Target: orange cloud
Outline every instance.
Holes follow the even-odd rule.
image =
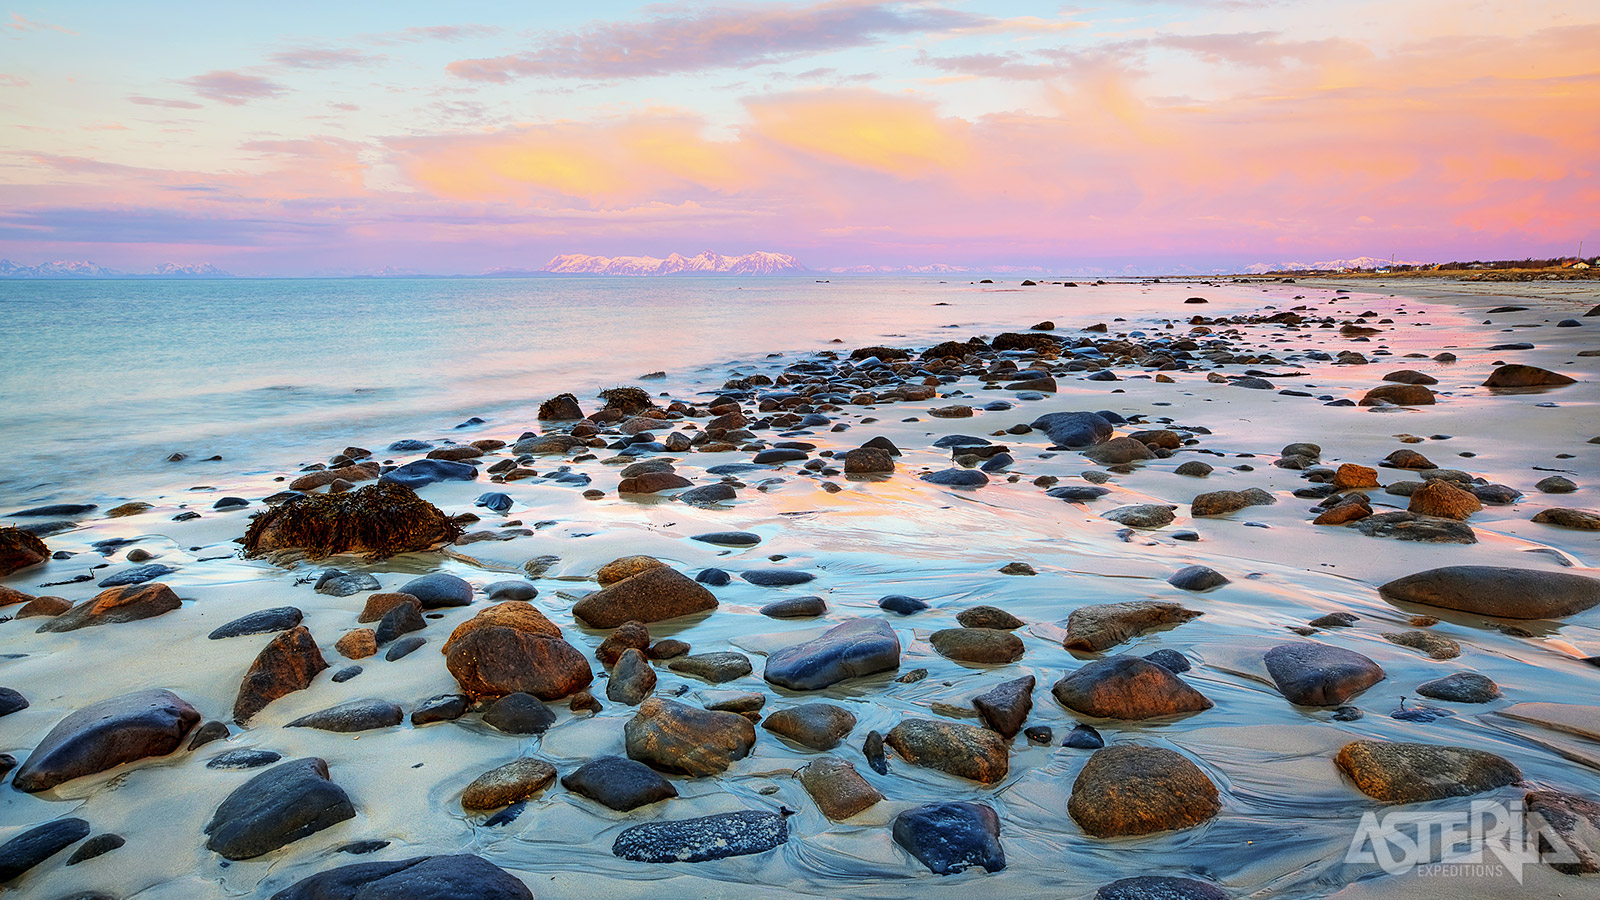
[[[782,147],[825,160],[840,162],[904,178],[960,169],[970,157],[966,121],[940,118],[931,103],[862,89],[806,92],[748,101],[745,106],[751,118],[747,134]]]

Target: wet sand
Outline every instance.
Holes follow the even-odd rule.
[[[271,634],[207,641],[211,629],[257,609],[295,605],[332,666],[307,689],[281,698],[228,739],[71,782],[45,794],[0,789],[0,841],[38,823],[73,814],[128,839],[125,847],[74,867],[54,857],[18,881],[19,896],[55,897],[95,889],[128,899],[266,895],[313,873],[353,862],[455,852],[478,854],[523,879],[538,897],[957,897],[988,889],[1016,897],[1081,898],[1114,879],[1143,874],[1185,875],[1217,883],[1238,898],[1467,896],[1463,888],[1343,862],[1361,813],[1379,808],[1333,767],[1333,752],[1356,737],[1477,747],[1513,760],[1529,784],[1593,796],[1600,791],[1600,739],[1494,714],[1518,702],[1591,703],[1598,670],[1578,658],[1600,655],[1600,610],[1505,631],[1481,617],[1440,610],[1428,631],[1460,642],[1460,658],[1439,661],[1379,636],[1409,629],[1413,614],[1378,597],[1378,584],[1438,565],[1497,565],[1600,574],[1600,534],[1530,522],[1550,505],[1599,511],[1600,359],[1600,317],[1556,329],[1600,301],[1591,284],[1345,286],[1332,281],[1294,284],[1160,284],[1147,289],[1166,314],[1122,322],[1078,312],[1055,320],[1069,345],[1086,325],[1182,335],[1192,314],[1300,306],[1347,321],[1368,310],[1379,333],[1358,343],[1331,329],[1239,325],[1232,352],[1272,352],[1280,361],[1156,373],[1117,365],[1118,382],[1058,373],[1059,391],[1031,401],[967,377],[930,400],[828,411],[833,423],[790,438],[841,454],[880,434],[903,450],[894,476],[866,479],[810,474],[794,463],[741,474],[737,500],[705,509],[658,495],[617,495],[620,466],[605,449],[588,462],[541,458],[540,472],[569,464],[605,496],[585,500],[582,487],[532,482],[431,484],[418,492],[446,512],[482,515],[468,530],[497,529],[514,518],[534,534],[373,561],[344,557],[285,569],[239,557],[235,542],[265,497],[340,445],[265,473],[210,474],[204,488],[142,497],[150,511],[112,520],[102,507],[45,542],[74,555],[13,574],[0,584],[79,602],[97,593],[93,581],[43,588],[93,571],[95,581],[129,567],[125,554],[140,547],[178,570],[162,579],[184,598],[183,608],[154,618],[61,634],[35,634],[40,618],[4,622],[0,684],[20,691],[32,705],[0,720],[0,750],[22,759],[64,715],[91,702],[148,686],[171,689],[211,719],[226,720],[244,671]],[[847,822],[829,823],[792,773],[817,755],[760,729],[753,753],[718,778],[672,778],[680,798],[616,814],[552,784],[503,826],[462,812],[458,794],[476,775],[519,756],[540,756],[565,774],[589,758],[623,751],[622,728],[636,710],[604,699],[604,669],[593,664],[604,711],[592,717],[551,702],[559,721],[540,738],[510,737],[468,716],[454,723],[339,734],[282,725],[345,700],[380,698],[411,708],[456,686],[438,650],[453,628],[487,604],[445,610],[420,633],[428,644],[397,662],[369,657],[360,676],[336,685],[334,642],[352,627],[366,595],[326,598],[304,581],[328,565],[373,574],[386,591],[431,570],[454,573],[479,586],[520,576],[528,559],[556,555],[534,602],[589,657],[608,633],[579,625],[569,611],[606,561],[638,553],[692,575],[707,567],[801,569],[818,577],[799,587],[717,586],[715,613],[651,625],[651,636],[751,655],[755,673],[715,687],[659,666],[656,692],[693,705],[720,690],[764,691],[770,712],[789,702],[829,701],[851,709],[858,723],[835,754],[851,762],[887,799]],[[1142,723],[1092,719],[1108,742],[1171,746],[1199,764],[1221,791],[1221,814],[1199,827],[1138,838],[1095,839],[1066,814],[1067,797],[1090,752],[1059,746],[1079,717],[1055,702],[1049,686],[1093,656],[1062,649],[1066,616],[1083,605],[1147,599],[1176,601],[1205,615],[1172,629],[1145,632],[1107,654],[1179,650],[1194,667],[1182,677],[1216,704],[1198,715]],[[1402,447],[1524,493],[1470,517],[1477,544],[1409,543],[1311,523],[1316,501],[1293,497],[1305,473],[1272,464],[1291,442],[1320,444],[1322,465],[1373,465]],[[201,831],[220,801],[255,772],[207,770],[205,761],[241,747],[324,758],[358,815],[263,857],[229,864],[205,849]],[[1028,724],[1054,727],[1053,745],[1011,741],[1009,776],[988,787],[891,758],[889,775],[874,774],[861,758],[862,739],[941,703],[962,707],[997,683],[1030,674],[1038,680]],[[1204,427],[1193,444],[1110,477],[1105,498],[1067,504],[1033,483],[1042,475],[1076,486],[1100,467],[1074,451],[1052,451],[1045,435],[1003,433],[1052,411],[1106,409],[1143,422],[1117,429]],[[899,672],[926,667],[928,678],[906,685],[887,672],[802,696],[763,683],[760,656],[853,616],[889,617],[904,648]],[[1340,610],[1360,617],[1353,628],[1319,631],[1312,639],[1359,651],[1382,666],[1388,678],[1354,699],[1362,718],[1336,722],[1328,709],[1293,706],[1275,691],[1259,657],[1313,618]],[[789,841],[769,853],[694,864],[652,865],[613,857],[615,835],[639,822],[781,806],[792,810]],[[945,799],[979,800],[996,808],[1009,864],[1002,872],[935,877],[891,840],[889,825],[903,809]],[[964,665],[935,653],[927,637],[981,603],[1023,618],[1024,658],[1005,666]],[[1016,462],[978,489],[941,488],[917,477],[952,465],[934,440],[948,434],[980,435],[1008,446]],[[1389,717],[1418,684],[1461,670],[1485,674],[1504,695],[1484,705],[1427,701],[1456,715],[1424,723]],[[1330,407],[1319,397],[1358,399],[1397,368],[1437,377],[1437,406]],[[1538,392],[1496,393],[1479,386],[1499,360],[1570,374],[1578,383]],[[1264,488],[1277,502],[1214,518],[1188,515],[1199,493]],[[1591,883],[1544,872],[1496,888],[1497,896],[1581,896]],[[1127,529],[1100,514],[1143,502],[1175,505],[1177,521],[1160,529]],[[719,371],[637,383],[703,404],[729,375]],[[830,607],[824,619],[775,620],[756,612],[774,599],[815,594]],[[664,454],[697,486],[718,481],[704,469],[752,458],[737,452]],[[532,419],[392,438],[515,440]],[[1166,577],[1192,563],[1218,569],[1231,583],[1200,595],[1172,587]],[[759,545],[735,550],[689,540],[691,535],[732,529],[760,535]],[[1004,399],[1014,406],[958,419],[931,418],[928,409]],[[932,608],[902,619],[877,608],[890,593],[924,598]],[[1205,378],[1263,369],[1275,389],[1250,389]],[[741,365],[738,374],[776,377],[799,356]],[[1578,484],[1575,494],[1542,495],[1533,484],[1559,472]],[[489,489],[514,497],[506,517],[472,506]],[[1304,353],[1364,352],[1369,365],[1335,365]],[[356,839],[392,842],[370,857],[336,852]],[[1369,491],[1374,509],[1404,509],[1407,498]],[[1173,472],[1189,459],[1216,466],[1206,479]],[[242,511],[212,512],[224,495],[251,500]],[[1416,479],[1416,472],[1379,468],[1382,483]],[[1484,794],[1518,804],[1527,784]],[[134,539],[104,556],[90,545],[111,538]],[[1036,576],[1001,575],[1010,562],[1031,564]],[[1534,343],[1529,350],[1489,350],[1514,340]]]

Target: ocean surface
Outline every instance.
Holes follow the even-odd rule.
[[[620,384],[715,390],[732,364],[757,362],[773,352],[794,354],[887,342],[914,345],[1020,328],[1049,317],[1078,326],[1084,318],[1132,317],[1159,309],[1147,286],[1128,284],[1020,287],[1020,276],[995,284],[916,278],[719,277],[672,278],[59,280],[0,282],[5,363],[0,372],[0,501],[31,502],[69,493],[121,496],[133,483],[146,490],[192,483],[204,460],[220,454],[229,473],[325,458],[351,442],[387,443],[400,432],[441,434],[472,415],[501,426],[513,418],[531,422],[538,402],[567,390],[588,401],[599,389]],[[174,451],[191,458],[182,468],[163,462]],[[1206,312],[1229,310],[1220,296]],[[639,381],[652,372],[665,372],[663,380]]]

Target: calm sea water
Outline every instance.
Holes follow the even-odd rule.
[[[89,493],[116,496],[131,490],[190,483],[201,470],[162,463],[175,450],[197,460],[219,454],[234,472],[324,457],[352,441],[383,443],[403,433],[442,434],[472,414],[498,424],[527,419],[539,400],[566,390],[588,399],[599,389],[665,370],[662,388],[715,390],[731,364],[779,351],[790,354],[886,341],[912,344],[1020,328],[1049,317],[1077,325],[1086,317],[1134,316],[1157,307],[1149,287],[1131,284],[1019,287],[1019,277],[993,286],[928,278],[856,278],[819,282],[811,277],[687,277],[671,278],[317,280],[313,279],[19,281],[0,283],[6,362],[0,374],[0,498],[19,501]],[[1227,298],[1217,297],[1207,312],[1225,311]],[[1171,313],[1170,288],[1156,292]]]

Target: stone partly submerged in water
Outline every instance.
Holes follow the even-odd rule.
[[[355,810],[344,790],[330,780],[326,762],[317,758],[303,758],[282,763],[260,773],[235,789],[219,806],[205,830],[208,848],[231,860],[249,859],[263,855],[355,816]]]
[[[986,804],[967,802],[947,802],[929,804],[906,810],[896,817],[892,829],[893,840],[936,875],[956,874],[973,867],[980,867],[992,874],[1006,868],[1006,857],[999,840],[1000,822],[994,810]]]
[[[88,601],[80,603],[38,628],[38,632],[70,632],[81,628],[136,621],[158,616],[181,607],[181,601],[167,585],[155,582],[107,588]]]
[[[1378,591],[1385,600],[1417,604],[1500,618],[1527,619],[1558,618],[1573,615],[1600,604],[1600,579],[1571,573],[1493,566],[1447,566],[1408,575],[1382,585]]]
[[[751,721],[740,714],[706,710],[659,698],[651,698],[640,704],[637,714],[623,726],[627,756],[663,772],[696,777],[719,774],[748,755],[756,740],[756,734]]]
[[[629,621],[650,623],[717,609],[717,599],[707,588],[672,568],[661,565],[656,565],[608,585],[580,599],[572,608],[573,615],[587,625],[597,628],[615,628]]]
[[[1568,376],[1533,366],[1518,364],[1508,364],[1496,368],[1484,382],[1482,386],[1494,388],[1519,388],[1549,386],[1561,386],[1575,383],[1574,379]]]
[[[1194,879],[1172,876],[1143,875],[1121,879],[1101,887],[1095,895],[1094,900],[1232,900],[1227,891],[1211,883]]]
[[[645,805],[677,797],[677,790],[668,780],[645,764],[625,757],[612,755],[593,758],[561,779],[562,786],[568,790],[595,801],[612,810],[623,812]]]
[[[1090,412],[1060,412],[1046,414],[1034,420],[1030,425],[1032,429],[1045,432],[1055,445],[1076,450],[1094,446],[1110,439],[1114,433],[1114,425],[1098,414]]]
[[[1358,740],[1344,745],[1334,759],[1337,766],[1364,794],[1386,803],[1415,803],[1476,794],[1519,781],[1523,777],[1516,766],[1498,755],[1474,749],[1428,744]]]
[[[1054,696],[1066,708],[1090,716],[1128,720],[1138,720],[1199,712],[1213,707],[1213,702],[1162,666],[1132,655],[1117,655],[1087,663],[1059,680],[1052,689]]]
[[[831,756],[827,756],[812,761],[798,771],[802,785],[823,813],[831,820],[838,821],[857,815],[884,799],[882,794],[863,778],[851,763]]]
[[[841,623],[814,639],[775,651],[767,657],[763,677],[770,683],[793,690],[818,690],[848,679],[895,669],[899,667],[901,647],[894,630],[884,620],[861,618]]]
[[[1100,838],[1143,835],[1195,826],[1214,817],[1221,810],[1217,787],[1192,761],[1169,749],[1126,744],[1096,750],[1074,781],[1067,812],[1087,833]]]
[[[47,790],[70,780],[97,773],[141,759],[169,754],[181,747],[184,736],[201,720],[197,709],[176,695],[166,690],[145,690],[109,699],[85,707],[61,720],[36,746],[12,779],[16,790],[32,793]]]
[[[911,718],[907,718],[894,727],[885,738],[885,743],[907,762],[985,784],[995,784],[1006,776],[1009,766],[1009,753],[1006,745],[993,731],[961,723]]]
[[[269,507],[251,520],[243,541],[247,557],[283,550],[302,550],[315,559],[338,553],[361,553],[381,558],[407,552],[421,551],[455,541],[462,533],[460,526],[433,505],[421,499],[411,488],[394,482],[384,481],[342,493],[300,495],[276,507]]]
[[[1292,703],[1307,706],[1338,706],[1385,678],[1384,670],[1367,656],[1343,648],[1310,642],[1294,642],[1273,647],[1264,654],[1264,662],[1280,693]]]
[[[612,851],[615,856],[632,861],[653,863],[700,862],[767,852],[788,841],[787,825],[784,814],[752,810],[744,810],[681,820],[643,823],[624,830],[615,840]]]
[[[521,881],[493,864],[473,854],[423,857],[387,862],[358,863],[335,868],[302,880],[272,895],[270,900],[431,900],[533,900],[534,895]]]
[[[1108,649],[1150,629],[1179,625],[1200,616],[1201,612],[1187,609],[1176,603],[1160,601],[1136,600],[1082,607],[1070,613],[1063,645],[1066,650],[1085,652],[1098,652]]]

